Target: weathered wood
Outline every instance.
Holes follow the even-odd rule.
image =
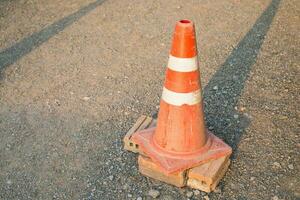
[[[150,158],[140,155],[139,155],[138,159],[139,169],[140,173],[151,178],[179,187],[183,187],[186,186],[186,170],[180,172],[169,174],[167,175],[162,172],[159,168]]]
[[[191,169],[168,175],[166,175],[160,171],[156,164],[142,152],[139,148],[138,144],[134,143],[131,138],[134,133],[138,131],[156,126],[156,120],[150,117],[142,115],[136,122],[130,130],[128,131],[123,140],[124,142],[124,149],[136,153],[140,154],[138,159],[139,167],[139,171],[144,175],[179,187],[188,186],[195,189],[201,190],[205,192],[210,192],[214,190],[226,172],[230,163],[229,157],[225,156],[208,162],[198,166]]]
[[[127,132],[123,140],[124,144],[124,149],[125,149],[132,152],[137,153],[141,153],[143,152],[139,152],[139,148],[138,144],[137,144],[131,140],[131,138],[133,134],[134,133],[141,130],[148,128],[151,123],[152,123],[153,119],[150,117],[149,117],[142,115],[142,116],[138,118],[138,119],[131,129]]]
[[[188,171],[187,179],[187,185],[192,188],[201,190],[206,192],[210,192],[214,190],[222,178],[225,174],[230,164],[230,160],[229,160],[228,156],[226,157],[222,157],[216,160],[213,160],[209,162],[199,166],[193,168]]]

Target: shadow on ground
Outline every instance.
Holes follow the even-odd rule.
[[[280,0],[273,0],[270,4],[258,19],[250,30],[238,44],[236,47],[214,75],[204,89],[205,107],[207,126],[212,128],[214,133],[225,140],[235,150],[236,150],[242,136],[251,121],[247,116],[238,113],[235,108],[240,97],[251,68],[255,63],[260,49],[274,17],[279,6]]]
[[[73,13],[61,19],[46,27],[40,31],[29,36],[23,39],[19,42],[12,46],[0,52],[0,72],[4,69],[35,49],[55,35],[62,31],[69,26],[102,4],[104,0],[98,0],[93,2]]]

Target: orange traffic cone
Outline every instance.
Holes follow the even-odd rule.
[[[160,108],[158,116],[157,127],[137,132],[133,135],[133,140],[138,144],[140,149],[154,161],[165,174],[187,169],[220,157],[230,155],[233,150],[228,145],[208,131],[205,127],[203,107],[201,92],[200,76],[197,59],[197,52],[194,27],[193,22],[186,20],[180,20],[176,25],[168,64],[166,72],[166,76],[160,104]]]

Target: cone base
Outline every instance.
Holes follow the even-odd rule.
[[[161,148],[156,145],[153,141],[153,135],[155,132],[155,127],[136,132],[133,134],[132,138],[134,142],[138,144],[140,149],[155,162],[163,173],[168,174],[180,171],[194,167],[210,161],[211,160],[217,159],[223,156],[229,156],[232,152],[232,148],[217,137],[212,133],[208,131],[208,139],[209,137],[207,144],[203,148],[196,152],[191,154],[176,154],[172,152],[165,151]]]

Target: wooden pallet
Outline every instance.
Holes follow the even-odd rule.
[[[127,132],[123,140],[124,144],[124,149],[135,153],[139,153],[143,154],[140,150],[138,144],[137,144],[131,140],[131,138],[133,134],[134,133],[141,130],[149,128],[155,126],[156,119],[155,121],[153,118],[142,115],[142,116],[138,118],[138,119],[131,129]]]
[[[214,190],[222,178],[225,174],[230,164],[230,160],[228,156],[222,157],[208,162],[193,168],[172,175],[168,177],[161,172],[157,171],[154,163],[146,159],[150,159],[145,153],[140,150],[138,144],[134,143],[131,138],[134,133],[141,130],[145,129],[150,128],[156,125],[156,120],[150,117],[142,115],[136,122],[133,126],[126,134],[123,140],[124,142],[124,149],[129,151],[143,155],[145,159],[146,161],[150,162],[153,166],[149,172],[149,162],[147,165],[148,167],[142,166],[138,166],[141,173],[152,178],[175,185],[179,187],[187,186],[192,188],[201,190],[208,193]],[[184,181],[181,180],[183,175]],[[142,158],[140,157],[140,163]]]

